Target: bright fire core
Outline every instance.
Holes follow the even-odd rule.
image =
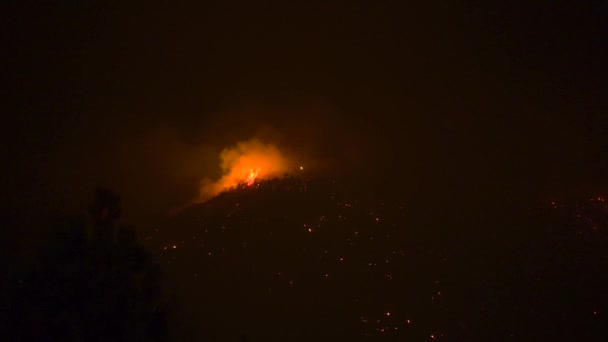
[[[258,174],[258,170],[256,169],[251,169],[248,176],[246,180],[246,184],[249,186],[253,185],[256,179]]]
[[[222,175],[218,180],[214,181],[207,180],[202,183],[200,200],[205,200],[240,184],[253,185],[257,180],[279,177],[288,172],[291,164],[287,157],[273,143],[264,143],[257,139],[253,139],[248,141],[238,143],[236,146],[224,149],[220,154],[220,166],[222,170]]]

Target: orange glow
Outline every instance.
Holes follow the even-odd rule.
[[[254,169],[251,169],[248,178],[247,176],[246,184],[249,186],[253,185],[256,179],[258,174],[258,170],[256,168],[255,172]]]
[[[236,146],[224,149],[220,154],[220,166],[222,170],[222,175],[218,180],[214,181],[207,179],[203,183],[199,200],[203,201],[224,191],[242,184],[250,186],[254,184],[257,180],[279,177],[289,172],[291,163],[281,150],[279,150],[277,146],[271,143],[265,143],[257,139],[254,139],[237,143]]]

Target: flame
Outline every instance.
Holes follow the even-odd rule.
[[[206,179],[203,183],[198,201],[203,201],[240,184],[244,184],[251,186],[257,181],[261,179],[268,179],[281,176],[289,172],[291,164],[289,160],[275,144],[269,143],[265,143],[257,139],[253,139],[246,141],[237,143],[236,146],[224,149],[220,154],[222,174],[219,180],[213,181]]]
[[[251,169],[249,173],[249,176],[247,177],[246,184],[249,186],[253,185],[255,181],[258,174],[258,169]]]

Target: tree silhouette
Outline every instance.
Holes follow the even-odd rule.
[[[107,190],[98,189],[86,218],[63,220],[52,230],[57,233],[51,244],[51,250],[45,253],[43,261],[24,279],[19,281],[15,293],[11,296],[8,331],[5,335],[13,340],[110,341],[161,341],[166,339],[165,311],[160,302],[160,269],[153,263],[144,249],[138,245],[134,228],[118,224],[121,213],[119,197]]]

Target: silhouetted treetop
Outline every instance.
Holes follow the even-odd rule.
[[[119,197],[109,190],[98,189],[89,209],[87,218],[65,220],[55,227],[51,243],[51,249],[43,255],[38,266],[29,276],[19,282],[10,304],[10,309],[13,314],[7,335],[17,340],[86,341],[160,341],[166,338],[165,323],[165,310],[160,300],[160,269],[151,260],[144,248],[139,245],[133,228],[119,223],[121,210]]]

